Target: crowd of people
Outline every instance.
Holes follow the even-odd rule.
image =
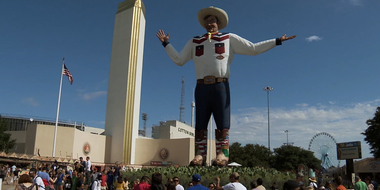
[[[82,157],[74,165],[74,167],[60,166],[57,161],[50,165],[45,164],[38,167],[29,169],[27,173],[20,175],[21,170],[14,165],[10,167],[5,165],[0,168],[0,177],[3,181],[3,184],[15,184],[15,190],[125,190],[129,189],[138,190],[185,190],[184,186],[180,182],[179,177],[169,178],[165,184],[163,181],[163,175],[159,172],[152,174],[152,177],[144,176],[130,183],[127,178],[122,176],[120,165],[104,168],[102,172],[96,167],[91,167],[91,162],[88,156],[85,161]],[[259,178],[250,182],[249,187],[245,187],[239,180],[239,174],[235,171],[230,175],[228,184],[220,184],[220,178],[216,177],[214,181],[206,186],[202,186],[202,177],[198,174],[194,174],[190,183],[185,185],[187,190],[267,190],[326,190],[346,190],[342,178],[338,176],[329,181],[324,182],[317,180],[313,172],[308,172],[311,174],[306,180],[302,172],[297,173],[295,180],[286,181],[280,189],[274,181],[271,187],[267,188],[263,186],[264,182],[262,178]],[[358,175],[356,176],[354,185],[355,190],[380,190],[378,183],[373,179],[367,176],[363,182]]]

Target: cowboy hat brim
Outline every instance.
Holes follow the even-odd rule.
[[[205,28],[204,22],[204,18],[209,15],[212,15],[217,17],[219,22],[218,24],[218,28],[221,29],[225,28],[227,26],[228,22],[228,17],[227,13],[223,10],[219,8],[210,6],[212,7],[205,8],[200,10],[197,15],[199,23],[201,24],[201,26]]]
[[[309,181],[316,182],[317,182],[317,180],[312,178],[309,178]]]

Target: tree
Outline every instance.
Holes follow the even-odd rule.
[[[377,107],[377,109],[375,113],[373,118],[366,121],[366,123],[368,126],[368,128],[362,133],[361,134],[365,136],[364,140],[369,144],[371,152],[375,158],[380,158],[380,140],[379,136],[380,132],[380,107]]]
[[[8,153],[8,151],[14,147],[16,143],[16,139],[11,139],[11,134],[5,132],[7,129],[7,124],[5,120],[0,117],[0,151],[4,151],[4,152]]]
[[[274,161],[272,166],[276,169],[280,171],[298,170],[297,169],[298,165],[302,164],[307,165],[313,165],[317,166],[321,165],[321,161],[314,156],[313,152],[306,150],[303,149],[303,148],[290,145],[284,145],[282,146],[274,149]]]
[[[230,147],[230,159],[229,157],[230,162],[236,162],[241,164],[245,167],[256,167],[254,166],[270,167],[270,158],[272,153],[271,153],[267,147],[261,145],[255,144],[246,144],[243,148],[240,143],[234,142]]]

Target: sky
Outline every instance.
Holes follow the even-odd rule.
[[[140,111],[148,114],[147,126],[149,136],[151,126],[163,121],[179,119],[181,96],[181,78],[185,77],[185,121],[190,125],[191,115],[191,103],[196,82],[194,66],[192,60],[181,67],[174,64],[169,58],[155,34],[160,29],[170,33],[170,42],[179,52],[190,38],[207,32],[198,24],[196,14],[200,9],[210,6],[220,7],[229,14],[229,25],[220,32],[231,32],[251,41],[256,42],[288,35],[298,35],[295,39],[287,41],[267,52],[256,56],[236,55],[231,66],[230,86],[231,92],[231,121],[230,142],[238,142],[242,144],[255,143],[267,146],[268,142],[267,93],[262,89],[267,86],[273,87],[270,96],[271,149],[279,147],[287,140],[285,130],[288,130],[289,141],[300,147],[307,149],[311,138],[318,133],[326,132],[332,135],[337,142],[362,141],[363,158],[370,157],[369,148],[361,134],[367,127],[366,120],[373,118],[376,108],[380,103],[379,72],[380,68],[378,48],[380,26],[378,20],[380,16],[380,0],[274,0],[270,1],[258,0],[220,1],[202,0],[183,1],[173,0],[158,1],[154,0],[145,0],[146,20]],[[0,5],[0,113],[55,120],[57,106],[62,57],[74,78],[73,86],[64,76],[59,119],[72,121],[83,122],[88,126],[104,128],[110,62],[114,21],[118,5],[122,0],[57,0],[53,1],[41,0],[1,0]],[[144,124],[140,119],[140,128]]]

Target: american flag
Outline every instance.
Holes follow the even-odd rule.
[[[69,82],[70,80],[71,86],[73,82],[73,78],[70,72],[67,68],[65,64],[64,65],[63,75],[69,76],[68,77]]]

